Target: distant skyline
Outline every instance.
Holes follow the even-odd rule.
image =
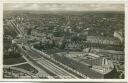
[[[81,4],[83,3],[78,4],[74,3],[75,4],[71,3],[5,3],[3,7],[5,11],[6,10],[24,10],[33,11],[31,10],[36,11],[124,11],[124,5],[122,4]]]

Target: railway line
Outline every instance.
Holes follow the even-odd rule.
[[[60,78],[65,79],[72,79],[70,78],[74,79],[73,78],[77,79],[78,77],[61,68],[59,67],[55,64],[46,59],[42,56],[38,54],[37,54],[31,50],[29,49],[27,50],[26,48],[26,51],[29,57],[33,58],[31,59],[38,59],[37,60],[34,62],[39,64],[48,70],[53,73]],[[39,59],[36,58],[41,58]],[[36,56],[38,57],[35,57]]]
[[[28,45],[23,45],[23,41],[21,47],[22,52],[23,51],[25,51],[23,52],[27,54],[23,55],[27,57],[25,58],[29,58],[27,59],[33,61],[32,64],[35,64],[39,66],[37,67],[41,66],[39,67],[43,69],[41,70],[46,70],[46,72],[51,72],[48,74],[51,74],[51,77],[52,75],[54,79],[54,76],[61,79],[79,79],[79,77],[62,68],[56,64],[51,62],[50,60],[45,57],[47,55],[43,55],[32,50],[31,47],[27,46]],[[22,29],[21,31],[20,28],[16,26],[16,24],[14,22],[10,21],[10,22],[12,26],[13,27],[14,27],[18,35],[19,34],[24,35],[21,33],[23,33]]]

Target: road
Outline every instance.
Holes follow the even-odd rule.
[[[69,79],[73,78],[77,79],[78,77],[65,70],[61,68],[55,64],[46,59],[41,55],[32,51],[31,49],[27,49],[26,52],[30,58],[31,56],[32,59],[36,59],[35,62],[36,63],[40,64],[42,66],[51,72],[56,75],[60,78],[65,79]],[[37,60],[37,58],[38,58],[38,59]]]
[[[23,52],[24,50],[25,55],[24,53],[24,58],[27,59],[28,63],[32,64],[33,65],[39,65],[34,68],[38,69],[36,68],[40,67],[40,69],[45,70],[47,70],[45,71],[50,73],[48,75],[52,74],[50,75],[52,76],[53,75],[59,77],[57,78],[66,79],[77,79],[79,78],[75,75],[66,70],[65,70],[59,66],[53,63],[49,60],[47,59],[42,55],[38,53],[37,53],[29,48],[31,47],[23,44],[25,43],[23,41],[21,46],[20,44],[20,47]],[[16,30],[18,34],[23,35],[22,33],[23,33],[22,29],[21,31],[20,28],[16,26],[15,22],[11,21],[10,20],[10,24],[12,24],[12,28],[13,26]],[[23,47],[24,45],[24,49]]]

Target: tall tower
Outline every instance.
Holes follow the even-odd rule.
[[[102,66],[107,65],[108,65],[108,60],[106,58],[102,58]]]

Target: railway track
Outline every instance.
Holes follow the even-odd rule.
[[[44,56],[42,56],[38,54],[37,54],[31,50],[29,49],[28,49],[25,51],[29,54],[27,55],[33,59],[36,59],[38,60],[34,61],[39,64],[44,67],[44,68],[48,70],[57,76],[62,79],[77,79],[78,77],[65,70],[61,68],[55,64],[44,58],[42,57]],[[41,58],[39,59],[36,58]]]

